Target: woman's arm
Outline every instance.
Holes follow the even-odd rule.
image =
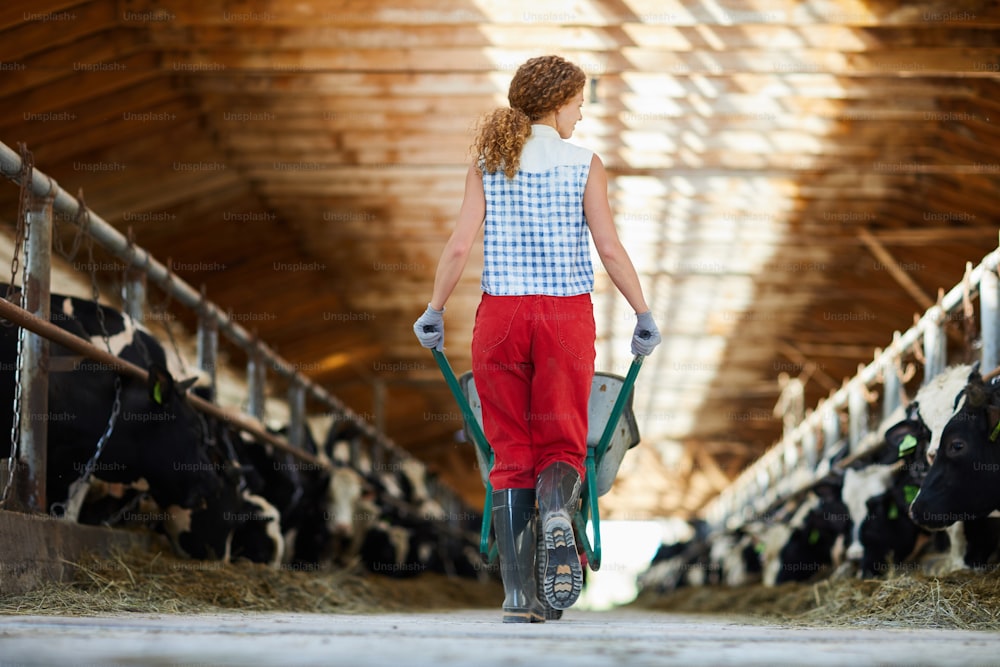
[[[463,200],[455,227],[441,254],[436,272],[434,286],[430,303],[431,307],[437,310],[441,310],[460,279],[479,231],[484,221],[486,206],[482,175],[477,166],[473,163],[467,173]]]
[[[639,314],[649,311],[636,271],[618,235],[611,212],[607,192],[607,175],[603,163],[595,153],[592,160],[584,195],[584,212],[598,254],[612,281],[626,299],[635,312]]]

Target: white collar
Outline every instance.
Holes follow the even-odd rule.
[[[532,124],[531,129],[532,135],[537,137],[546,136],[557,138],[561,138],[556,129],[548,125],[542,124]]]

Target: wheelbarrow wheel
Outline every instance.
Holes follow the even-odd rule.
[[[544,610],[544,616],[546,620],[558,620],[562,618],[563,610],[553,608],[548,602],[544,592],[543,584],[545,569],[545,565],[543,561],[543,556],[546,552],[545,550],[544,535],[540,528],[540,518],[536,518],[537,534],[536,557],[536,592],[538,599]]]

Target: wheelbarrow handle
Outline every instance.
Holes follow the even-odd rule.
[[[600,463],[612,439],[620,417],[628,400],[644,359],[644,355],[635,355],[624,380],[596,448],[595,457],[597,464]]]
[[[451,366],[443,352],[436,349],[431,349],[434,357],[462,413],[465,425],[475,445],[483,456],[483,461],[491,461],[492,451],[488,442],[466,396],[462,390]]]

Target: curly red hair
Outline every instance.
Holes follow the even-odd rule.
[[[480,167],[485,173],[493,173],[501,169],[509,179],[518,171],[521,152],[530,132],[531,124],[567,103],[585,87],[587,77],[581,68],[559,56],[549,55],[529,59],[518,68],[510,84],[508,95],[509,108],[499,108],[483,116],[477,127],[473,150],[479,161]]]

